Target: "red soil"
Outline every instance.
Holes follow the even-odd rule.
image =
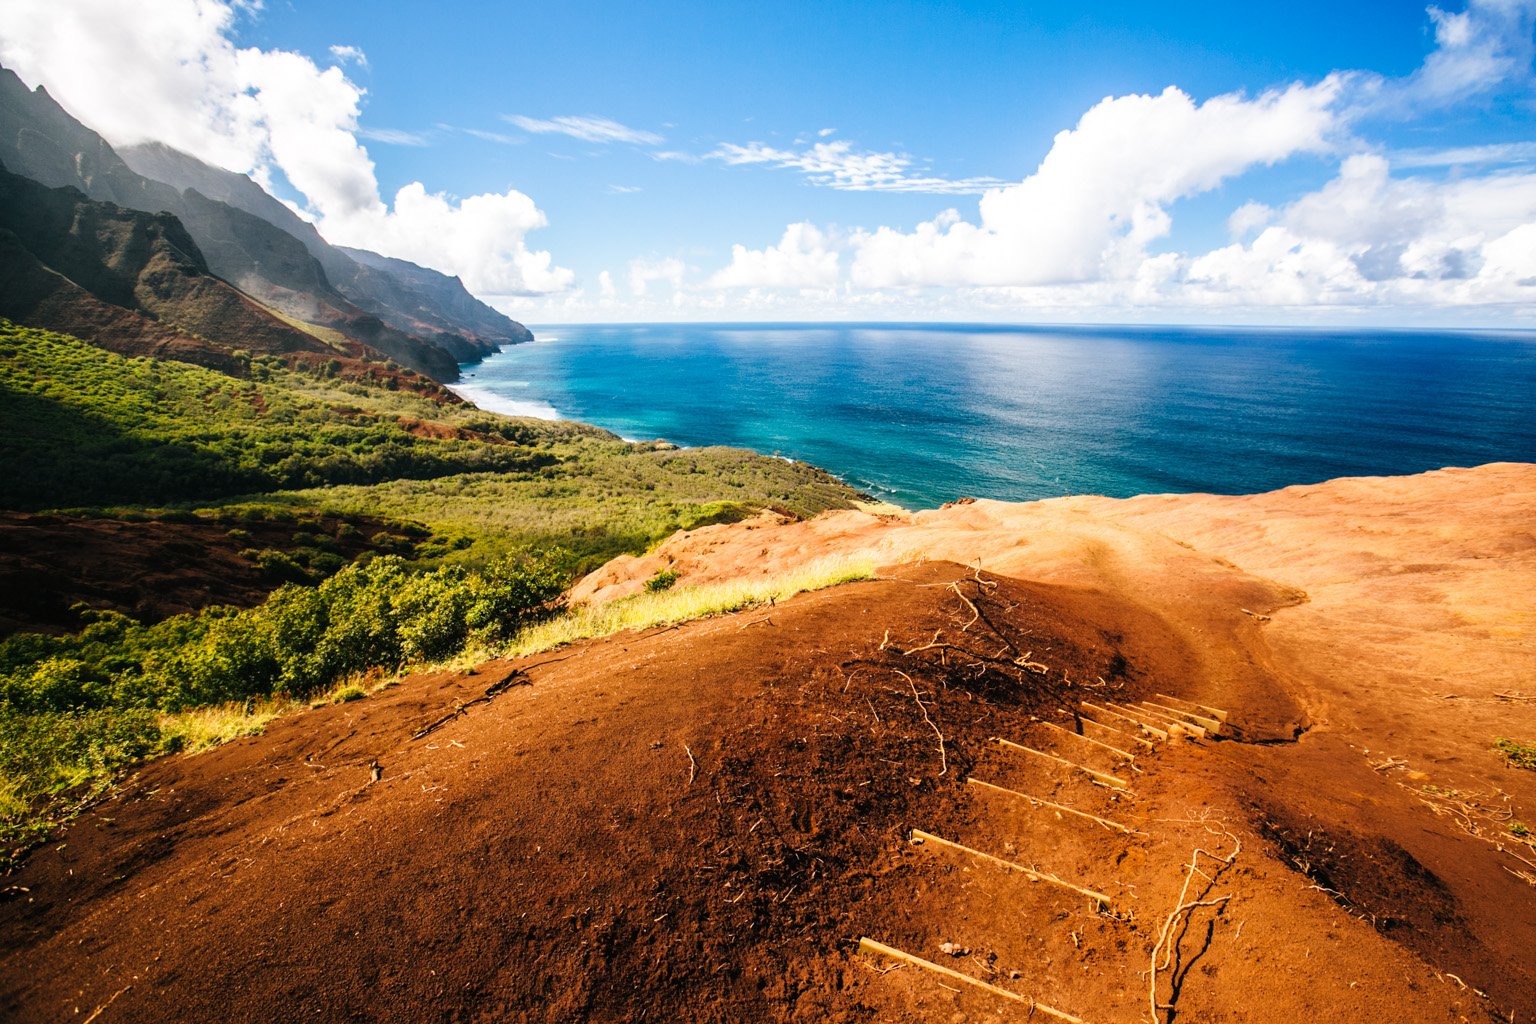
[[[1490,733],[1536,735],[1532,705],[1512,685],[1530,655],[1531,516],[1536,467],[1496,467],[1398,482],[1346,482],[1252,498],[1083,499],[1012,507],[983,502],[897,521],[830,516],[804,524],[698,532],[668,550],[697,579],[711,569],[688,545],[709,546],[725,575],[737,550],[773,565],[879,545],[940,557],[945,544],[988,556],[981,586],[955,562],[932,561],[748,613],[575,646],[525,663],[413,678],[368,700],[311,711],[208,754],[159,760],[27,863],[0,909],[0,1016],[12,1020],[270,1020],[1022,1020],[1028,1007],[856,949],[865,935],[1095,1023],[1150,1020],[1148,964],[1198,847],[1233,864],[1203,858],[1191,895],[1206,900],[1168,931],[1174,953],[1156,981],[1161,1020],[1405,1022],[1528,1019],[1536,1010],[1536,888],[1517,874],[1535,853],[1500,830],[1499,813],[1535,817],[1536,775],[1504,768]],[[1159,692],[1224,708],[1233,716],[1227,738],[1168,745],[1126,764],[1036,721],[1070,722],[1078,700],[1142,700]],[[916,827],[1106,894],[1110,910],[1060,887],[906,838]],[[903,653],[935,635],[986,655],[1017,645],[1046,672],[980,671],[960,653]],[[1028,743],[1129,780],[1122,794],[1071,770],[988,743],[993,735]],[[966,784],[972,776],[1124,824],[1133,836]],[[412,734],[517,669],[527,678],[423,737]]]

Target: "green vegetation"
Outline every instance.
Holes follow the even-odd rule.
[[[658,572],[645,583],[645,590],[652,593],[664,591],[673,587],[680,577],[680,573],[674,570],[663,570]]]
[[[12,326],[0,319],[0,507],[19,509],[98,507],[120,512],[146,505],[259,515],[318,511],[388,518],[421,524],[438,536],[417,557],[480,564],[532,546],[561,548],[570,553],[569,571],[583,572],[621,553],[638,553],[674,531],[741,519],[769,507],[804,516],[853,505],[859,495],[818,469],[726,448],[659,450],[585,425],[500,416],[469,406],[442,406],[419,396],[293,372],[275,360],[250,359],[248,380],[174,362],[116,356],[66,336]],[[298,578],[276,556],[269,556],[274,577]]]
[[[325,402],[284,383],[300,376],[273,359],[252,361],[258,379],[238,379],[196,366],[109,354],[70,337],[0,325],[0,506],[20,509],[204,499],[298,487],[440,477],[454,473],[528,471],[554,463],[556,456],[514,443],[416,437],[398,415]]]
[[[22,848],[106,786],[128,764],[159,753],[197,750],[262,729],[273,717],[310,702],[358,700],[381,675],[487,648],[526,650],[643,625],[711,614],[866,573],[866,569],[826,568],[805,578],[737,588],[661,589],[604,612],[579,611],[549,621],[570,578],[622,553],[639,554],[676,530],[741,519],[768,507],[800,516],[853,505],[860,496],[820,470],[729,448],[683,449],[629,443],[595,427],[502,416],[376,384],[338,379],[333,366],[291,369],[279,360],[238,354],[235,376],[172,361],[119,356],[66,336],[0,322],[0,507],[140,520],[217,519],[276,590],[255,609],[216,607],[150,624],[110,612],[87,612],[82,632],[69,636],[16,635],[0,643],[0,850]],[[351,565],[334,538],[310,525],[330,515],[384,522]],[[294,522],[291,548],[254,540],[260,523]]]
[[[309,698],[340,681],[369,671],[450,658],[470,646],[494,646],[509,641],[524,626],[556,608],[567,581],[551,557],[508,560],[478,572],[452,565],[413,574],[399,557],[387,556],[348,567],[315,587],[284,585],[259,607],[241,610],[221,606],[147,625],[117,613],[101,613],[78,635],[55,637],[24,633],[0,642],[0,790],[11,803],[56,809],[61,797],[107,784],[119,767],[215,734],[212,722],[168,728],[164,715],[237,702]],[[0,828],[0,845],[14,846],[36,826],[22,813]],[[330,701],[356,700],[367,692],[353,682],[328,694]]]
[[[1536,770],[1536,743],[1520,743],[1504,737],[1497,737],[1495,743],[1496,748],[1504,753],[1509,764],[1513,767],[1531,770]]]

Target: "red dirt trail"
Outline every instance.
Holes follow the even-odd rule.
[[[1521,874],[1536,852],[1507,833],[1508,819],[1536,819],[1536,774],[1505,768],[1492,736],[1536,737],[1531,691],[1536,467],[1501,466],[1388,481],[1344,481],[1246,498],[1066,499],[1016,507],[984,502],[901,518],[838,514],[805,523],[706,528],[604,571],[586,590],[618,592],[671,562],[689,583],[839,554],[882,557],[882,577],[683,627],[586,643],[528,660],[413,678],[363,701],[311,711],[207,754],[158,760],[28,861],[0,909],[0,1018],[18,1021],[532,1021],[1025,1020],[1030,1005],[857,948],[865,936],[1092,1023],[1171,1021],[1526,1021],[1536,1014],[1536,887]],[[1229,711],[1221,736],[1164,743],[1141,731],[1132,762],[1073,735],[1082,701],[1122,707],[1163,694]],[[418,740],[411,735],[517,670],[525,677]],[[1037,872],[1033,877],[937,844],[908,841],[916,828]],[[1102,777],[995,743],[997,736],[1058,755]],[[1068,812],[966,782],[970,778],[1034,796]],[[1039,875],[1103,894],[1105,904]]]

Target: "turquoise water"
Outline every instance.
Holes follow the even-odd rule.
[[[633,439],[665,438],[683,445],[728,444],[812,462],[875,495],[915,509],[965,496],[1024,500],[1079,493],[1119,496],[1153,492],[1249,493],[1345,475],[1398,474],[1499,460],[1536,461],[1536,332],[1440,332],[1131,328],[1033,328],[927,325],[650,325],[553,326],[535,332],[540,341],[510,348],[467,370],[460,391],[489,409],[586,421]]]

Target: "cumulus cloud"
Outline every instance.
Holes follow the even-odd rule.
[[[381,200],[373,162],[361,142],[358,121],[363,92],[338,65],[321,69],[309,58],[295,52],[236,47],[229,38],[236,22],[256,5],[220,0],[163,0],[146,6],[99,0],[58,4],[48,0],[11,0],[0,28],[0,60],[30,83],[42,83],[64,106],[115,144],[159,140],[221,167],[249,174],[268,186],[280,175],[305,199],[301,210],[333,242],[374,249],[461,276],[471,291],[512,294],[544,292],[570,286],[572,273],[554,266],[548,254],[527,250],[523,234],[545,222],[529,198],[515,190],[456,201],[413,183],[400,190],[392,207]],[[361,50],[336,46],[331,53],[339,62],[361,61]]]
[[[525,131],[537,134],[561,134],[584,141],[598,143],[627,143],[641,145],[658,145],[664,141],[663,137],[653,132],[631,128],[608,118],[593,116],[558,116],[546,120],[519,115],[506,115],[504,119]]]
[[[1003,183],[999,179],[987,177],[948,179],[914,171],[912,157],[892,152],[860,151],[845,139],[831,142],[820,142],[797,149],[780,149],[758,142],[745,144],[725,143],[705,155],[706,159],[718,160],[730,166],[759,165],[798,171],[816,185],[844,191],[879,191],[948,194],[977,194]],[[824,137],[832,133],[833,129],[822,129],[818,134]]]
[[[1466,303],[1536,301],[1536,219],[1536,173],[1512,173],[1440,182],[1392,177],[1387,160],[1371,154],[1347,158],[1335,180],[1279,210],[1251,243],[1236,243],[1190,260],[1184,279],[1186,296],[1198,302],[1253,305]]]
[[[731,264],[713,275],[709,284],[721,288],[825,288],[835,286],[839,276],[839,252],[829,247],[826,235],[812,224],[802,222],[788,226],[778,245],[759,250],[750,250],[739,244],[733,247]]]
[[[989,190],[981,199],[979,224],[965,221],[953,209],[907,233],[884,227],[862,239],[851,273],[855,283],[867,287],[942,285],[1037,285],[1092,280],[1138,265],[1148,243],[1167,234],[1172,223],[1167,208],[1173,201],[1208,190],[1252,167],[1271,164],[1302,152],[1329,150],[1341,80],[1332,76],[1318,84],[1271,91],[1250,99],[1234,93],[1198,103],[1174,86],[1160,94],[1107,98],[1086,112],[1075,128],[1060,133],[1036,172],[1017,185]]]
[[[792,224],[779,244],[760,249],[736,245],[731,263],[710,280],[717,287],[758,289],[835,288],[842,307],[895,300],[905,308],[996,310],[1178,310],[1349,309],[1484,306],[1536,312],[1536,143],[1519,141],[1396,152],[1372,148],[1358,135],[1377,116],[1403,114],[1405,97],[1432,108],[1505,88],[1529,89],[1534,0],[1475,0],[1460,14],[1429,9],[1437,46],[1417,72],[1392,82],[1363,72],[1345,72],[1252,95],[1230,94],[1199,101],[1173,86],[1159,94],[1107,97],[1061,134],[1035,172],[1016,184],[986,189],[972,218],[948,209],[907,231],[886,227],[829,238],[808,224]],[[1239,202],[1227,219],[1232,243],[1206,252],[1161,251],[1179,202],[1304,153],[1340,161],[1333,179],[1287,203]],[[718,149],[716,159],[796,168],[832,187],[859,186],[906,173],[889,155],[754,146]]]

